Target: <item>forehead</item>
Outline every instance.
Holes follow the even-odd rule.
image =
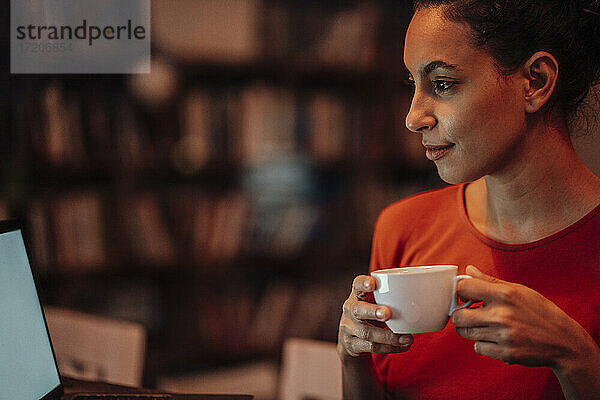
[[[458,72],[469,72],[479,67],[493,65],[493,61],[489,55],[471,44],[471,29],[467,24],[450,21],[443,17],[440,8],[423,8],[416,12],[411,21],[406,36],[404,54],[404,63],[413,75],[430,73],[432,63],[439,61],[455,66]]]

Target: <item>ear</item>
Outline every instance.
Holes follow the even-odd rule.
[[[547,52],[539,51],[532,55],[525,63],[523,67],[524,76],[527,81],[525,93],[525,111],[529,113],[534,113],[540,110],[549,99],[554,91],[557,81],[559,68],[558,63],[554,57]]]

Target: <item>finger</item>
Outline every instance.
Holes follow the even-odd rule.
[[[346,300],[343,306],[343,312],[350,317],[356,320],[371,320],[385,322],[391,317],[391,312],[387,306],[377,305],[372,303],[355,300],[351,299]]]
[[[402,353],[407,351],[410,349],[410,345],[400,346],[394,346],[376,343],[372,343],[371,352],[372,353]]]
[[[354,280],[352,286],[352,294],[358,297],[370,292],[374,291],[376,287],[376,280],[372,276],[366,275],[358,275]]]
[[[474,342],[474,350],[477,354],[488,357],[503,361],[508,364],[512,364],[515,362],[511,357],[506,348],[496,343],[492,342],[480,341]]]
[[[468,308],[456,310],[452,315],[452,320],[453,324],[457,327],[463,327],[467,328],[487,326],[494,324],[496,322],[493,318],[494,313],[490,313],[490,309],[488,308],[476,307],[478,308]]]
[[[464,303],[465,303],[470,300],[470,299],[463,297],[459,296],[459,299]],[[478,303],[480,301],[474,301],[474,303]]]
[[[408,351],[411,345],[405,346],[392,346],[384,344],[370,342],[359,338],[351,336],[347,338],[346,344],[346,348],[348,352],[352,355],[357,356],[361,354],[368,353],[400,353]]]
[[[479,269],[472,265],[468,265],[465,270],[466,274],[473,276],[473,277],[488,281],[488,282],[497,283],[503,283],[506,282],[494,277],[486,274],[480,271]]]
[[[500,337],[499,328],[487,326],[488,327],[457,327],[456,330],[457,334],[462,337],[470,340],[479,341],[492,342],[496,343]]]
[[[396,334],[387,329],[379,328],[363,323],[356,324],[345,324],[341,326],[342,332],[350,336],[354,336],[365,341],[397,347],[410,346],[413,341],[412,335],[404,335]]]
[[[456,289],[456,293],[461,297],[471,300],[488,302],[498,298],[501,294],[503,285],[499,285],[498,283],[492,282],[486,279],[482,279],[475,277],[472,279],[464,279],[458,282]]]

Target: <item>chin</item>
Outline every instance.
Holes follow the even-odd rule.
[[[475,174],[470,171],[462,170],[454,168],[446,168],[436,164],[437,169],[439,177],[445,182],[449,184],[455,184],[468,183],[477,180],[484,175]]]

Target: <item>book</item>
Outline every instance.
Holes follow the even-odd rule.
[[[100,270],[106,266],[107,256],[103,223],[104,219],[102,199],[96,192],[76,192],[60,196],[53,201],[51,206],[53,231],[55,240],[55,259],[58,267],[63,271],[79,273]],[[40,230],[44,227],[40,224]]]
[[[207,261],[209,244],[213,227],[212,225],[214,220],[213,215],[214,201],[205,196],[200,196],[194,200],[191,222],[192,222],[189,245],[191,257],[194,262],[199,265],[203,265]]]
[[[293,157],[297,149],[295,132],[296,120],[296,99],[291,91],[283,88],[270,87],[263,84],[257,84],[245,90],[242,94],[242,121],[241,136],[242,162],[249,165],[262,163],[275,159]]]
[[[242,241],[246,235],[246,223],[248,219],[249,203],[242,192],[232,192],[216,200],[214,204],[214,211],[212,217],[212,227],[206,250],[206,256],[207,262],[212,263],[216,261],[226,263],[235,259],[239,254],[242,247]]]
[[[290,314],[290,319],[286,327],[285,337],[317,338],[321,334],[322,326],[330,316],[328,306],[332,300],[330,293],[330,288],[325,283],[313,283],[309,284],[303,284],[301,288],[297,291],[297,295],[293,310]]]
[[[285,329],[289,320],[296,295],[296,291],[294,287],[290,282],[281,281],[270,284],[261,299],[255,311],[254,317],[248,332],[248,343],[250,347],[256,351],[266,353],[278,350],[284,338]]]
[[[152,37],[153,45],[160,51],[179,61],[184,62],[247,63],[257,59],[260,55],[261,45],[261,32],[263,9],[263,2],[259,0],[180,0],[174,1],[152,0]]]
[[[122,95],[118,95],[113,99],[111,113],[114,117],[116,147],[115,151],[117,156],[118,164],[118,169],[130,173],[141,172],[148,162],[147,157],[149,144],[147,138],[142,135],[140,123],[132,106]]]
[[[321,92],[315,95],[310,101],[309,106],[309,150],[312,158],[319,163],[331,163],[342,160],[344,157],[348,125],[347,110],[341,99],[329,93]]]
[[[380,24],[381,12],[379,5],[374,2],[360,2],[352,8],[340,11],[332,18],[326,31],[316,42],[313,50],[318,63],[324,65],[354,69],[372,69],[375,65],[376,57],[378,28]]]
[[[283,209],[279,216],[279,225],[272,238],[270,253],[280,257],[286,257],[298,253],[307,243],[311,237],[311,233],[317,224],[319,217],[319,207],[305,202],[297,201],[290,204]]]
[[[158,198],[153,193],[129,194],[119,204],[119,213],[122,223],[121,227],[124,231],[128,254],[138,263],[147,265],[151,267],[162,267],[174,264],[177,259],[178,251],[167,225]]]
[[[42,93],[42,116],[44,123],[42,132],[43,138],[43,155],[47,162],[55,167],[74,167],[80,169],[84,159],[81,113],[81,100],[75,96],[67,96],[62,86],[57,81],[51,81]]]
[[[194,89],[185,94],[181,107],[180,125],[181,127],[180,136],[174,145],[170,154],[171,162],[176,170],[185,175],[192,175],[198,172],[208,163],[212,156],[211,105],[211,100],[207,92],[198,89]]]

